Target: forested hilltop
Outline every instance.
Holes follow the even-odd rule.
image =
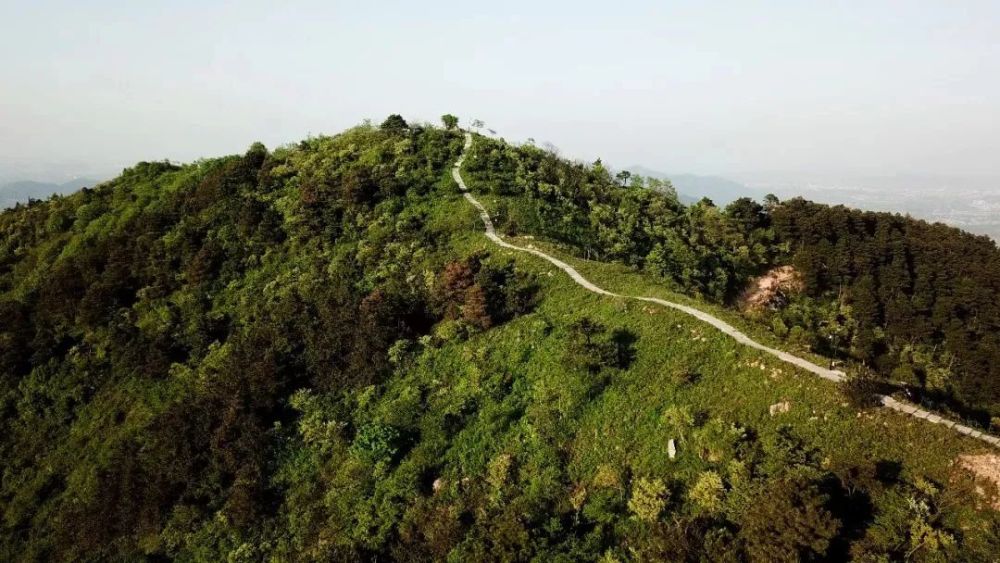
[[[830,384],[797,372],[683,314],[589,294],[541,260],[492,247],[449,174],[464,144],[454,116],[443,116],[444,128],[411,124],[394,114],[378,127],[370,124],[270,151],[256,143],[244,154],[183,165],[141,162],[107,184],[0,213],[0,561],[188,560],[193,561],[466,560],[993,560],[1000,547],[996,487],[964,470],[983,447],[939,427],[873,408],[860,411]],[[796,281],[746,313],[748,323],[793,347],[837,358],[867,381],[909,387],[936,405],[984,421],[1000,413],[998,318],[1000,254],[988,239],[892,215],[868,214],[796,200],[682,206],[669,185],[560,159],[551,152],[476,135],[462,171],[509,236],[529,235],[589,262],[596,273],[683,292],[708,307],[742,306],[756,277],[790,265]]]
[[[613,177],[599,161],[589,166],[568,162],[533,145],[515,146],[483,137],[468,160],[471,188],[496,196],[497,225],[509,235],[530,234],[557,241],[576,255],[602,261],[619,261],[658,276],[679,291],[736,307],[750,280],[780,266],[794,266],[797,283],[762,310],[748,312],[794,346],[873,370],[882,383],[904,388],[938,409],[950,409],[987,427],[1000,412],[1000,251],[990,238],[898,215],[860,211],[794,199],[782,202],[771,196],[760,203],[744,197],[720,209],[707,199],[690,206],[681,205],[670,183],[622,172]]]

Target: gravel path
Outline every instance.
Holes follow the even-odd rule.
[[[532,254],[553,264],[568,274],[575,282],[593,293],[608,296],[625,298],[654,303],[683,312],[713,326],[742,344],[769,354],[829,381],[839,382],[844,380],[845,375],[843,371],[827,369],[802,358],[757,342],[728,323],[701,310],[685,305],[653,297],[633,296],[620,295],[606,290],[589,281],[570,265],[537,249],[517,246],[503,240],[497,233],[494,225],[485,207],[471,195],[459,172],[465,157],[472,143],[472,135],[467,132],[462,154],[453,167],[452,175],[467,200],[480,212],[480,216],[485,226],[485,233],[488,238],[501,247]],[[932,423],[944,425],[962,434],[975,438],[1000,448],[1000,438],[982,432],[973,428],[940,417],[930,412],[887,396],[880,396],[881,403],[888,408]]]

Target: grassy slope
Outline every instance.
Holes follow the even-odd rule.
[[[659,413],[670,404],[685,404],[719,417],[767,432],[787,423],[832,459],[899,459],[907,466],[937,478],[943,478],[953,457],[963,451],[984,449],[981,444],[939,426],[919,422],[885,410],[861,414],[845,406],[834,385],[766,355],[740,345],[727,336],[679,312],[651,305],[597,296],[581,288],[555,267],[534,256],[507,251],[523,269],[537,272],[545,282],[543,303],[537,312],[489,333],[489,343],[469,342],[471,346],[507,341],[531,341],[531,332],[521,325],[531,325],[533,317],[542,317],[559,326],[586,314],[609,326],[625,327],[637,333],[637,361],[627,372],[614,379],[603,395],[589,405],[578,435],[579,443],[594,448],[595,444],[586,434],[597,431],[601,442],[615,440],[615,449],[647,463],[649,471],[666,469],[666,436],[657,422]],[[678,295],[657,287],[655,282],[623,266],[562,257],[596,283],[612,291],[678,299]],[[559,343],[543,341],[528,344],[510,354],[513,358],[529,352],[533,362],[553,362],[549,349],[560,350]],[[694,386],[679,386],[672,382],[672,373],[693,369],[702,376]],[[793,406],[787,414],[770,417],[767,407],[785,399]],[[730,321],[733,316],[704,303],[683,299]],[[489,250],[489,242],[483,239],[481,246]]]
[[[736,450],[717,447],[726,441],[697,436],[734,425],[748,429],[764,442],[787,426],[809,446],[825,468],[834,468],[882,462],[898,462],[903,479],[923,477],[947,484],[956,455],[985,449],[982,445],[936,425],[927,424],[884,410],[860,413],[846,406],[835,386],[744,346],[684,314],[651,305],[601,297],[584,290],[551,264],[528,254],[499,250],[478,232],[462,240],[463,252],[481,249],[516,260],[519,267],[536,273],[542,284],[540,305],[535,312],[461,342],[451,343],[425,354],[420,363],[390,384],[376,408],[385,417],[408,409],[399,407],[415,385],[431,384],[433,400],[423,414],[427,421],[466,402],[477,402],[479,417],[438,452],[444,456],[442,474],[449,478],[478,477],[487,471],[489,461],[506,452],[516,456],[522,465],[542,467],[554,460],[531,459],[545,451],[536,447],[546,433],[566,432],[566,471],[577,484],[585,487],[610,466],[618,475],[667,476],[689,487],[700,472],[711,468],[722,472]],[[594,397],[579,380],[579,375],[559,367],[567,324],[585,315],[613,328],[624,328],[636,333],[636,361],[626,370],[614,370],[602,391]],[[654,295],[692,302],[658,287],[654,280],[620,266],[562,257],[595,282],[613,291]],[[686,407],[710,423],[700,429],[691,428],[686,440],[670,431],[661,416],[669,407]],[[515,374],[508,394],[490,395],[502,373]],[[460,211],[448,203],[456,221],[476,223],[471,207]],[[873,496],[876,512],[900,501],[898,496]],[[679,383],[674,374],[692,370],[701,375],[694,384]],[[770,416],[769,406],[784,400],[792,406],[788,413]],[[670,461],[666,446],[671,437],[679,441],[677,458]],[[731,321],[738,320],[718,308],[698,302],[700,306]],[[560,413],[552,420],[545,410],[550,406]],[[521,487],[542,486],[523,481]]]

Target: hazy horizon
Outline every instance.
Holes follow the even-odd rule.
[[[834,6],[784,2],[663,6],[658,2],[544,4],[520,2],[474,7],[466,3],[300,3],[278,6],[260,2],[88,3],[41,1],[26,5],[0,3],[0,56],[6,88],[0,90],[0,177],[15,168],[80,175],[111,171],[139,160],[168,159],[183,161],[243,151],[255,139],[273,147],[398,112],[410,119],[436,121],[443,112],[482,119],[507,139],[549,141],[568,157],[586,159],[600,157],[621,167],[638,164],[669,172],[719,175],[742,179],[761,173],[793,176],[1000,176],[1000,5],[994,2],[953,4],[848,2]]]

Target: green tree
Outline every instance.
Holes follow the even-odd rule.
[[[400,131],[407,130],[409,126],[403,117],[398,114],[391,114],[380,126],[381,129],[389,131]]]
[[[379,423],[375,423],[364,426],[360,429],[352,445],[352,450],[362,457],[375,462],[389,460],[398,452],[397,443],[399,439],[399,432],[394,427]]]
[[[759,204],[752,199],[744,197],[736,200],[729,204],[725,209],[725,213],[735,224],[741,233],[748,235],[757,229],[766,227],[769,219],[764,207]]]
[[[867,409],[880,405],[880,391],[881,383],[870,370],[862,369],[853,370],[840,385],[842,393],[852,407],[860,409]]]
[[[629,510],[639,519],[646,522],[655,522],[659,517],[666,507],[669,496],[669,492],[664,482],[660,479],[637,478],[632,486],[632,491],[628,503]]]
[[[740,518],[740,537],[744,540],[750,560],[763,562],[815,560],[824,556],[840,529],[841,524],[826,507],[828,496],[821,492],[818,484],[802,474],[793,474],[769,481]]]
[[[567,347],[563,357],[569,365],[595,373],[606,367],[613,367],[618,365],[619,355],[617,346],[611,339],[605,326],[585,316],[570,325]]]
[[[725,489],[723,481],[720,475],[714,471],[704,471],[698,478],[689,493],[691,499],[702,511],[712,514],[721,511],[725,494]]]
[[[451,130],[455,129],[458,125],[459,121],[459,118],[451,114],[445,114],[441,116],[441,120],[446,129]]]

